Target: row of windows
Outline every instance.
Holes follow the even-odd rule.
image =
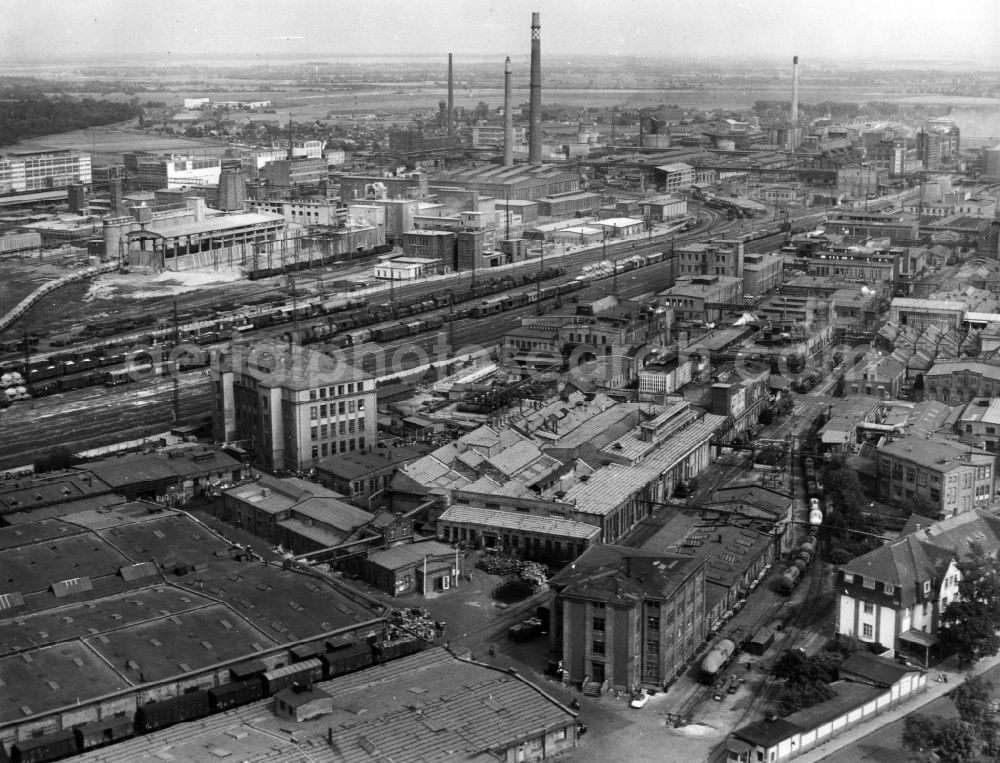
[[[352,419],[335,423],[312,426],[310,431],[311,437],[310,439],[314,441],[326,439],[337,434],[343,435],[357,431],[365,432],[365,417],[362,416],[356,419]]]
[[[357,411],[365,411],[365,399],[359,399],[357,400],[341,401],[336,404],[336,409],[333,403],[310,407],[310,419],[313,420],[327,418],[328,416],[339,415],[352,414]]]
[[[337,454],[338,442],[324,443],[320,445],[313,445],[311,448],[311,456],[313,460]],[[364,450],[365,446],[365,437],[356,438],[339,441],[339,453],[353,452],[357,449]]]
[[[324,399],[328,397],[342,397],[345,393],[345,385],[341,384],[336,386],[326,387],[309,390],[310,400]],[[364,391],[364,381],[359,381],[356,383],[346,383],[346,394],[354,394],[356,390],[358,392]]]

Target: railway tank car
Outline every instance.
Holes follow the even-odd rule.
[[[703,659],[701,665],[702,680],[706,683],[712,683],[731,661],[736,651],[736,643],[727,637],[717,642],[709,651]]]

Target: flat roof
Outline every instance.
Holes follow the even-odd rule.
[[[496,758],[494,752],[515,748],[519,743],[575,724],[577,714],[516,673],[453,657],[445,649],[432,649],[314,685],[332,697],[332,713],[293,724],[273,712],[273,699],[267,699],[171,728],[132,738],[107,748],[84,753],[76,758],[83,763],[107,763],[108,759],[131,761],[151,759],[168,749],[171,759],[200,763],[219,760],[300,761],[308,750],[313,758],[351,763],[369,763],[374,760],[461,762]]]
[[[150,454],[130,454],[87,463],[82,469],[91,472],[113,488],[158,480],[173,479],[222,471],[231,471],[241,468],[241,463],[219,449],[199,445],[173,449],[166,449]]]
[[[232,544],[185,514],[141,501],[0,529],[0,565],[8,581],[3,593],[20,593],[24,604],[0,611],[0,673],[5,679],[8,702],[0,706],[0,724],[132,687],[139,682],[166,680],[226,662],[244,660],[273,647],[380,620],[384,610],[347,596],[331,583],[278,566],[238,562],[230,555]],[[89,578],[91,588],[72,581]],[[54,584],[68,595],[55,596]],[[155,559],[156,576],[147,575]]]

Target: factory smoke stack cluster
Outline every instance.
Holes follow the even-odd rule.
[[[446,124],[447,122],[447,134],[451,137],[454,133],[454,91],[453,68],[453,55],[449,52],[448,59],[448,88]]]
[[[504,166],[508,167],[513,166],[513,131],[512,108],[511,74],[512,70],[510,57],[507,57],[505,63],[504,88]]]
[[[542,119],[541,88],[540,16],[539,12],[532,12],[531,33],[530,86],[529,115],[529,150],[528,161],[533,165],[541,162],[542,145],[541,124]]]

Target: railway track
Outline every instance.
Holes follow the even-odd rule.
[[[173,382],[167,378],[121,387],[92,387],[29,401],[19,401],[0,413],[0,423],[6,433],[0,446],[0,469],[22,466],[60,446],[76,450],[157,434],[176,424],[198,423],[211,414],[210,381],[204,368],[179,374],[181,414],[179,421],[173,420]],[[454,340],[452,345],[449,327],[436,332],[397,339],[379,344],[362,345],[357,351],[378,350],[384,358],[400,357],[401,370],[419,365],[422,357],[402,350],[418,348],[433,360],[444,360],[435,351],[444,345],[452,354],[464,347],[495,345],[502,334],[517,325],[521,317],[534,314],[538,306],[536,302],[493,316],[489,320],[463,319],[452,323]],[[618,276],[619,293],[624,298],[631,298],[658,288],[658,281],[636,271]],[[575,294],[586,300],[606,293],[609,284],[600,282]],[[377,353],[362,359],[361,368],[371,374],[379,371]]]

